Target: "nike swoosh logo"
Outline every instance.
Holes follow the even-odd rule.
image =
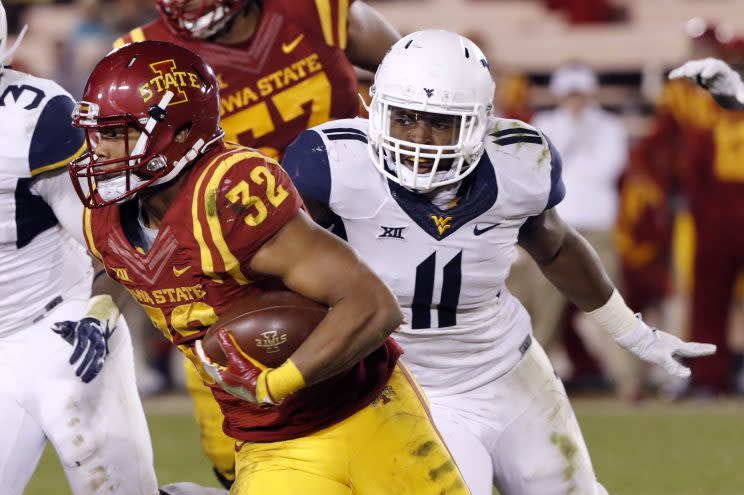
[[[282,43],[282,47],[281,47],[284,54],[288,54],[292,52],[302,40],[304,38],[304,34],[302,34],[289,43]]]
[[[494,223],[496,224],[491,224],[491,225],[484,228],[480,228],[477,224],[474,227],[474,231],[473,231],[475,236],[479,236],[500,225],[500,223]]]
[[[191,265],[185,267],[184,268],[178,269],[174,266],[173,267],[173,272],[176,277],[180,277],[182,275],[188,270],[191,268]]]

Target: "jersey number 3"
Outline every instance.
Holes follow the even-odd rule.
[[[444,265],[439,303],[433,305],[433,295],[435,282],[436,252],[433,253],[416,267],[416,274],[412,307],[412,318],[411,325],[412,329],[431,328],[431,316],[432,310],[436,305],[438,320],[438,327],[442,328],[456,325],[456,312],[461,288],[462,270],[462,250]]]

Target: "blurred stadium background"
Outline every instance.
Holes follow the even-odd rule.
[[[600,84],[591,98],[619,118],[629,137],[625,167],[613,185],[616,216],[614,247],[621,261],[622,284],[628,301],[661,329],[718,343],[722,352],[698,370],[692,382],[673,381],[654,370],[635,368],[609,374],[600,349],[587,336],[570,308],[557,312],[531,297],[533,275],[528,266],[515,269],[514,285],[524,285],[525,303],[534,319],[547,318],[555,328],[546,347],[572,396],[600,479],[612,494],[744,495],[744,338],[744,287],[736,261],[726,264],[728,236],[744,226],[744,207],[739,218],[734,202],[744,202],[744,117],[717,110],[706,96],[689,87],[680,89],[664,81],[668,70],[691,58],[717,56],[742,69],[744,61],[744,0],[368,0],[404,34],[421,28],[442,28],[460,32],[477,42],[487,54],[497,80],[496,113],[526,120],[557,105],[550,86],[551,74],[563,64],[581,62],[595,70]],[[26,23],[30,29],[13,62],[14,67],[58,81],[78,98],[90,69],[117,37],[157,16],[153,0],[4,0],[14,34]],[[210,466],[198,447],[198,433],[181,382],[180,365],[158,333],[137,332],[138,381],[150,420],[160,483],[185,479],[215,485]],[[48,451],[26,493],[33,495],[69,493],[54,454]],[[712,308],[712,299],[724,324],[692,325],[690,314],[695,303]],[[700,177],[728,184],[721,195],[694,189]],[[725,225],[702,229],[705,218],[727,217]],[[360,86],[364,92],[371,75],[360,72]],[[695,244],[708,246],[705,255],[695,255]],[[696,204],[714,205],[701,214]]]

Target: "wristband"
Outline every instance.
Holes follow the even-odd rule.
[[[109,326],[113,327],[119,316],[119,310],[111,296],[107,294],[93,296],[90,300],[85,315],[98,319],[101,323],[108,322]]]
[[[638,319],[630,308],[626,304],[624,300],[618,291],[615,288],[608,301],[601,307],[593,311],[586,313],[593,321],[608,332],[615,340],[622,339],[633,333],[638,327]]]
[[[279,403],[292,393],[305,387],[305,380],[301,373],[291,359],[287,359],[282,365],[275,369],[267,370],[264,374],[264,379],[259,378],[256,388],[256,394],[258,398],[267,397],[275,403]]]

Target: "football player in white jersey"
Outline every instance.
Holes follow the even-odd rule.
[[[90,260],[83,249],[82,208],[65,168],[69,161],[84,152],[84,134],[71,126],[72,97],[57,84],[4,66],[23,35],[7,50],[7,22],[0,2],[0,198],[0,383],[0,494],[20,495],[31,477],[48,440],[54,445],[74,494],[154,495],[158,493],[148,429],[135,384],[132,350],[129,334],[110,295],[91,296],[92,269]]]
[[[479,48],[466,38],[450,32],[429,30],[407,35],[392,47],[377,71],[371,92],[370,118],[333,121],[303,132],[287,150],[283,163],[316,219],[346,239],[395,292],[409,322],[394,335],[405,351],[404,358],[430,400],[433,416],[474,495],[490,495],[494,483],[503,495],[605,494],[606,490],[597,482],[582,435],[563,387],[538,343],[532,340],[529,316],[504,285],[518,244],[524,247],[558,288],[628,350],[674,374],[687,375],[690,371],[674,358],[711,354],[716,347],[705,344],[688,343],[648,326],[630,310],[610,282],[591,247],[557,215],[553,208],[564,196],[560,156],[540,130],[519,121],[491,117],[494,84],[487,61]]]
[[[74,495],[226,495],[227,491],[201,487],[192,483],[176,483],[157,488],[148,429],[135,384],[133,355],[129,332],[110,295],[91,296],[92,265],[83,247],[82,206],[66,171],[66,164],[84,151],[84,134],[70,124],[74,103],[70,95],[52,81],[33,77],[5,66],[23,35],[7,50],[7,27],[4,9],[0,1],[0,267],[0,425],[0,495],[20,495],[31,477],[48,440],[52,443],[60,459]]]

